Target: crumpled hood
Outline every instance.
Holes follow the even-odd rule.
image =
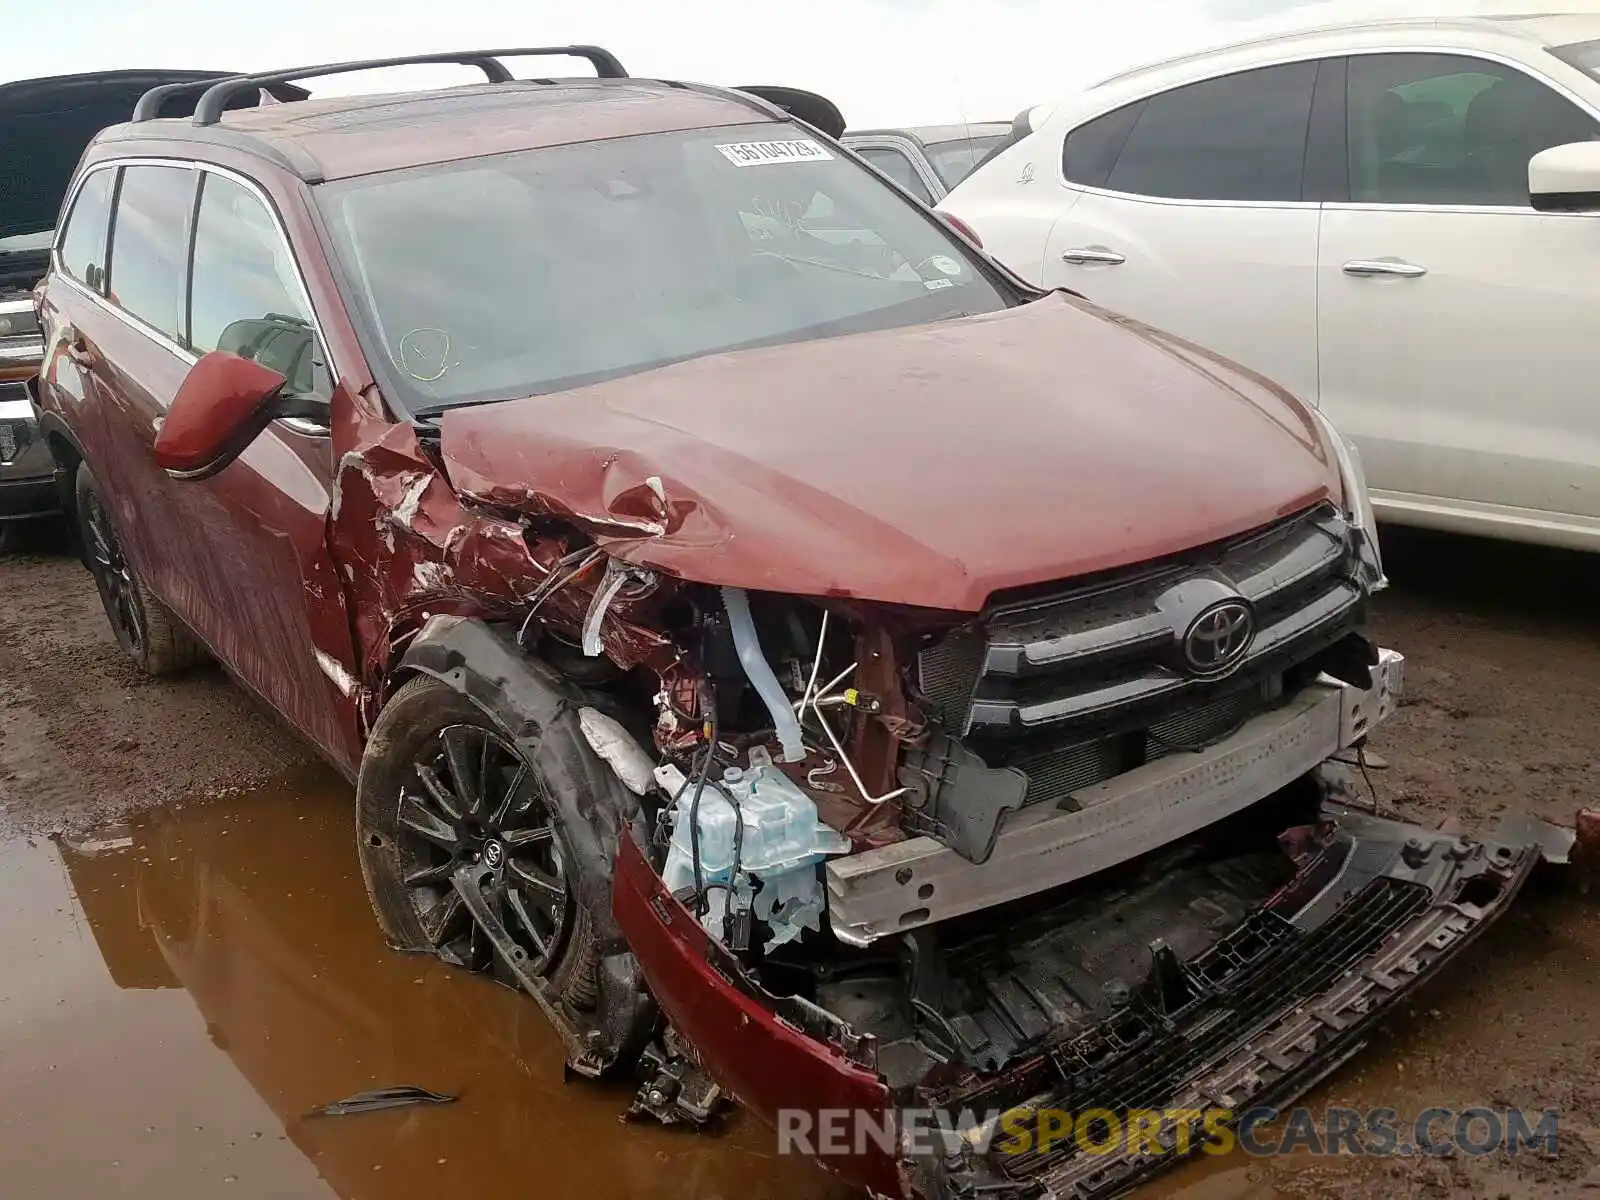
[[[441,419],[441,453],[452,483],[465,498],[521,511],[566,514],[619,558],[705,583],[804,595],[833,595],[972,613],[998,589],[1067,578],[1153,559],[1249,530],[1341,492],[1336,464],[1316,424],[1299,404],[1260,378],[1194,347],[1060,294],[982,317],[702,358],[569,392],[449,411]]]

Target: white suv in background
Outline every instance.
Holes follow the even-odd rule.
[[[968,177],[938,207],[974,228],[988,250],[1033,282],[1066,289],[1246,363],[1316,405],[1361,449],[1378,514],[1393,521],[1600,550],[1600,110],[1600,14],[1587,14],[1381,20],[1277,35],[1128,72],[1022,121],[1023,136]]]

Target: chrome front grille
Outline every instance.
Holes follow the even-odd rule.
[[[1359,583],[1355,532],[1332,505],[1325,504],[1260,530],[1189,554],[1075,586],[1038,589],[998,596],[976,629],[956,633],[918,655],[918,686],[953,734],[964,737],[1050,735],[1051,744],[1084,743],[1119,731],[1160,729],[1162,722],[1189,714],[1225,694],[1241,693],[1309,658],[1350,632],[1357,625],[1367,590]],[[1180,649],[1198,604],[1218,595],[1242,598],[1253,612],[1255,632],[1247,653],[1225,680],[1197,676],[1184,666]]]

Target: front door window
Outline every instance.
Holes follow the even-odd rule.
[[[1545,148],[1600,136],[1600,125],[1571,101],[1517,69],[1473,57],[1435,54],[1376,54],[1351,57],[1348,75],[1350,199],[1362,203],[1491,206],[1526,206],[1528,201],[1528,160]]]

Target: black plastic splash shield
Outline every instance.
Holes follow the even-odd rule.
[[[1158,955],[1149,984],[1115,1011],[1047,1051],[1031,1064],[958,1099],[977,1110],[1027,1099],[1029,1110],[1078,1113],[1097,1108],[1125,1117],[1129,1110],[1243,1110],[1292,1102],[1360,1050],[1373,1024],[1414,988],[1441,970],[1508,908],[1541,858],[1536,843],[1477,842],[1347,810],[1334,810],[1342,852],[1258,909],[1204,953],[1162,971]],[[939,1183],[946,1195],[1050,1196],[1056,1200],[1104,1200],[1176,1164],[1181,1143],[1192,1153],[1205,1143],[1198,1121],[1182,1139],[1169,1118],[1155,1136],[1162,1150],[1130,1155],[1125,1141],[1109,1152],[1084,1153],[1071,1138],[1058,1141],[1046,1152],[1000,1153],[1001,1136],[985,1157],[969,1151],[959,1166],[947,1160]]]

